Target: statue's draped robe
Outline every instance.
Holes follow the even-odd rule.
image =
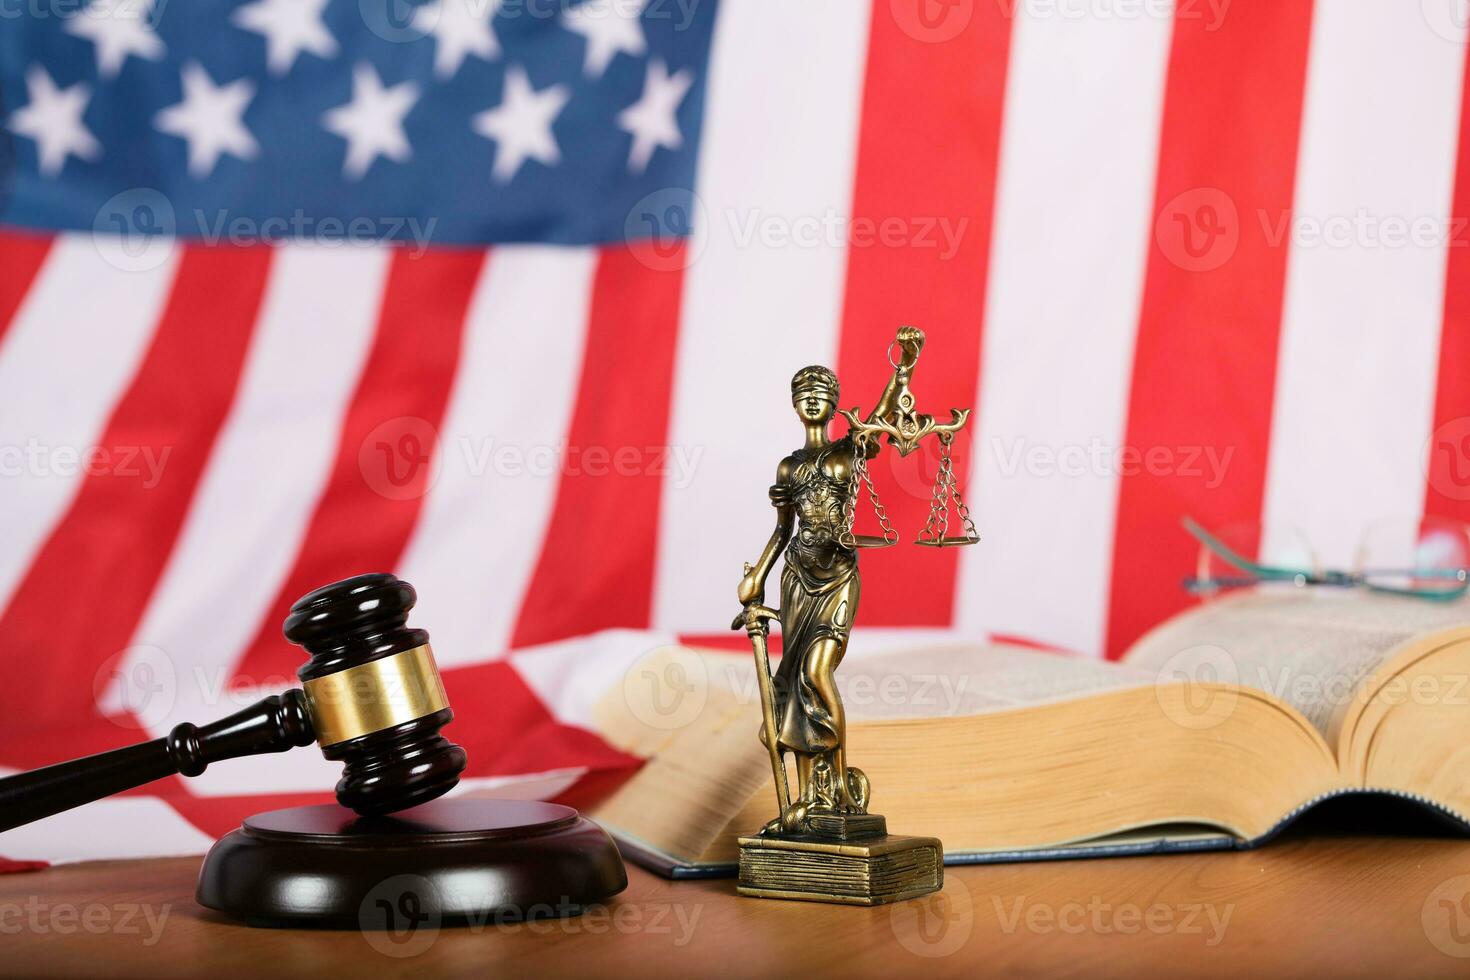
[[[775,679],[775,703],[779,745],[785,750],[818,755],[836,747],[839,739],[830,713],[806,676],[807,659],[814,645],[829,638],[845,647],[859,598],[860,582],[855,551],[840,544],[838,537],[843,529],[842,512],[849,490],[847,484],[824,473],[824,464],[834,458],[852,463],[851,438],[844,438],[816,450],[797,450],[788,480],[770,488],[773,505],[792,504],[799,523],[788,547],[781,583],[782,658]]]

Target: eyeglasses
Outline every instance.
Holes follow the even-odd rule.
[[[1196,595],[1208,596],[1223,590],[1280,582],[1294,585],[1356,588],[1439,601],[1455,600],[1470,592],[1470,525],[1441,519],[1373,522],[1363,530],[1351,570],[1324,569],[1306,538],[1298,532],[1239,524],[1214,533],[1185,517],[1183,525],[1202,545],[1195,575],[1185,580],[1185,588]]]

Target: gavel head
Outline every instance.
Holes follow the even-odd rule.
[[[412,586],[388,573],[360,575],[313,591],[295,602],[283,626],[287,639],[308,651],[311,660],[298,671],[315,737],[326,758],[346,763],[335,792],[339,802],[365,816],[392,812],[432,800],[455,786],[467,762],[463,749],[443,737],[439,730],[453,718],[424,630],[407,628],[406,619],[417,598]]]

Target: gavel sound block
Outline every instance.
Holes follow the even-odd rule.
[[[298,674],[303,688],[270,697],[210,726],[178,725],[164,738],[0,780],[0,830],[6,830],[172,774],[199,775],[210,763],[317,743],[326,758],[345,763],[335,794],[341,805],[304,806],[255,815],[215,844],[203,863],[196,896],[200,904],[258,925],[307,924],[393,929],[398,915],[441,923],[573,914],[626,888],[626,874],[615,846],[606,833],[568,807],[538,802],[438,798],[456,785],[467,761],[464,751],[439,733],[453,717],[425,632],[405,625],[417,596],[410,585],[386,573],[351,578],[308,594],[294,605],[285,623],[286,637],[311,655]]]

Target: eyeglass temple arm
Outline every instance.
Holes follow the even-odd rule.
[[[1205,546],[1229,563],[1260,578],[1277,580],[1294,579],[1305,575],[1309,584],[1348,586],[1361,584],[1376,592],[1428,598],[1446,601],[1464,596],[1470,589],[1466,570],[1414,570],[1419,577],[1440,577],[1458,580],[1465,586],[1457,590],[1428,590],[1402,589],[1373,583],[1367,573],[1330,572],[1322,574],[1263,566],[1249,561],[1231,549],[1190,517],[1186,516],[1181,520],[1185,529]],[[1243,581],[1221,579],[1205,580],[1191,578],[1186,580],[1186,588],[1195,591],[1207,586],[1226,587],[1249,584]]]
[[[1292,579],[1307,573],[1296,570],[1275,568],[1254,563],[1230,548],[1190,517],[1186,516],[1181,519],[1185,529],[1202,544],[1230,564],[1265,579]]]

